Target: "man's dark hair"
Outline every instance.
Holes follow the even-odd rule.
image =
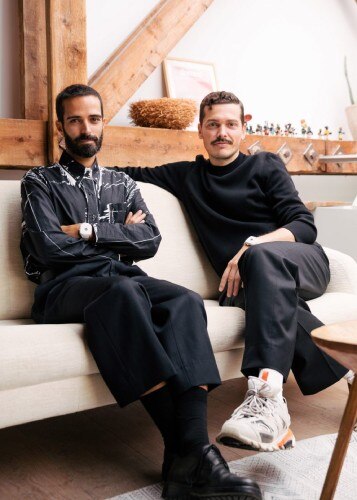
[[[205,97],[202,101],[200,105],[199,118],[199,122],[202,124],[204,117],[204,109],[207,105],[212,110],[212,105],[221,104],[227,104],[232,103],[240,105],[241,112],[240,116],[242,125],[245,122],[244,117],[244,108],[243,103],[239,100],[237,96],[230,92],[220,91],[216,92],[212,92]]]
[[[56,112],[58,120],[63,123],[64,110],[63,101],[69,98],[75,97],[92,95],[98,98],[100,102],[101,108],[101,113],[103,118],[103,106],[102,99],[99,93],[93,88],[89,86],[82,84],[74,84],[69,86],[64,89],[57,95],[56,100]]]

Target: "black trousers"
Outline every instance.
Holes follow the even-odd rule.
[[[325,293],[330,277],[328,258],[319,244],[310,245],[301,243],[279,242],[272,242],[249,247],[238,262],[243,285],[235,304],[244,309],[246,313],[245,348],[242,370],[245,376],[257,375],[261,368],[272,368],[282,373],[285,381],[291,369],[303,394],[313,394],[333,384],[345,375],[346,369],[316,346],[310,335],[311,331],[323,324],[311,312],[305,300],[316,298]]]
[[[220,378],[207,332],[206,315],[201,297],[196,293],[174,284],[142,275],[129,277],[116,275],[99,277],[83,276],[74,276],[57,284],[49,290],[44,301],[43,322],[50,323],[85,322],[88,344],[102,376],[120,406],[124,406],[137,399],[149,389],[162,381],[167,381],[176,392],[183,392],[192,387],[207,384],[211,388],[220,384]]]

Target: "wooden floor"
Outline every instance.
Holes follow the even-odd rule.
[[[160,436],[138,402],[122,410],[114,405],[98,409],[55,418],[0,430],[0,500],[33,499],[67,499],[71,500],[92,499],[104,499],[160,481],[162,446]],[[292,378],[286,385],[284,393],[287,398],[292,419],[292,428],[298,440],[324,434],[337,432],[347,397],[347,385],[344,380],[315,396],[302,396],[295,382]],[[241,379],[226,382],[209,396],[209,433],[212,441],[223,422],[243,398],[246,388],[246,380]],[[249,455],[254,452],[222,447],[222,452],[228,461]]]

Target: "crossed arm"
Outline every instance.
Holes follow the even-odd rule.
[[[79,226],[82,221],[67,225],[61,225],[54,204],[50,190],[44,179],[30,171],[22,181],[22,208],[24,223],[23,240],[28,251],[33,258],[48,268],[59,268],[64,265],[82,262],[92,257],[111,258],[118,261],[118,254],[125,255],[134,261],[152,257],[157,251],[161,238],[159,231],[140,194],[138,189],[132,203],[132,212],[128,213],[124,223],[117,223],[101,222],[97,224],[96,238],[91,241],[86,241],[79,237]]]
[[[146,215],[142,210],[139,210],[135,213],[130,211],[127,216],[124,224],[133,224],[142,223],[145,221]],[[79,230],[80,230],[81,223],[77,223],[70,225],[61,225],[61,230],[69,236],[73,238],[80,238]],[[94,230],[92,228],[92,234],[89,240],[94,242],[95,236]]]

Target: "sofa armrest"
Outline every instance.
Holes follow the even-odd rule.
[[[352,257],[339,251],[324,247],[324,250],[330,261],[331,279],[326,292],[342,292],[356,294],[357,296],[357,263]]]

